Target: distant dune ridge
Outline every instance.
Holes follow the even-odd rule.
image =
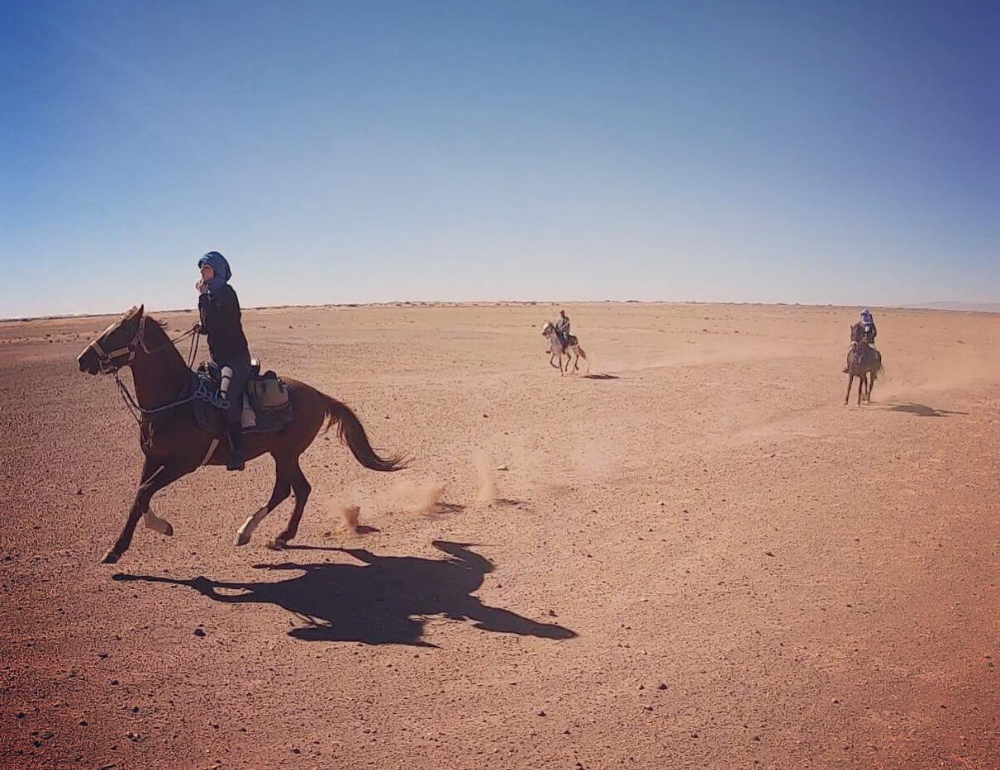
[[[951,301],[935,302],[901,305],[896,307],[914,309],[924,309],[969,312],[985,312],[996,313],[1000,312],[1000,302],[990,303],[970,303]]]

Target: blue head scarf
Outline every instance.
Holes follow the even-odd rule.
[[[225,258],[221,253],[214,251],[210,251],[202,256],[197,263],[200,270],[205,264],[210,265],[213,269],[215,274],[209,282],[209,291],[214,294],[225,285],[232,278],[232,274],[229,264]]]

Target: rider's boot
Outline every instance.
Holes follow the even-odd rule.
[[[245,462],[243,456],[243,443],[242,428],[239,422],[229,426],[228,433],[229,446],[230,450],[227,466],[227,471],[241,471],[245,469]]]

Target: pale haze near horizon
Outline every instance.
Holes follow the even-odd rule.
[[[382,301],[611,300],[719,301],[859,305],[1000,302],[1000,53],[1000,11],[985,3],[516,3],[256,3],[46,2],[5,4],[0,34],[0,317],[118,311],[138,302],[159,309],[195,306],[196,258],[211,248],[227,254],[243,305],[362,303]]]

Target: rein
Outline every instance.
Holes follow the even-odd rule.
[[[102,371],[114,375],[116,386],[123,401],[137,423],[141,425],[143,418],[147,418],[191,402],[197,398],[204,398],[202,384],[189,396],[179,396],[176,400],[160,407],[149,409],[141,407],[119,375],[120,370],[134,361],[140,350],[148,355],[153,355],[169,348],[187,337],[192,336],[192,340],[187,365],[190,370],[196,357],[200,342],[200,336],[194,327],[180,335],[155,348],[151,349],[147,346],[144,337],[146,317],[142,316],[136,334],[126,346],[110,352],[105,352],[97,339],[88,346],[97,353]],[[121,364],[113,360],[125,355],[129,356]],[[186,384],[182,393],[188,390],[190,385]]]
[[[114,374],[116,385],[123,400],[135,420],[137,424],[141,425],[142,419],[166,411],[193,401],[196,395],[188,396],[154,409],[145,409],[138,404],[126,385],[122,382],[116,369]],[[188,386],[184,386],[186,391]]]

